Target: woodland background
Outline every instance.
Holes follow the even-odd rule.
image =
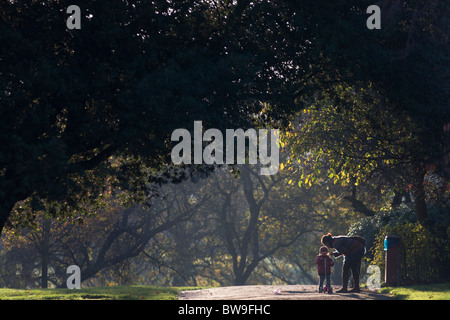
[[[0,3],[0,225],[1,234],[0,287],[31,287],[64,286],[67,265],[75,264],[81,267],[83,286],[134,284],[172,285],[289,284],[316,283],[314,262],[322,234],[356,234],[366,238],[368,251],[364,262],[383,266],[382,239],[389,233],[402,237],[401,283],[417,283],[448,280],[449,254],[449,177],[450,143],[449,72],[449,7],[445,1],[379,1],[382,29],[369,30],[366,26],[368,1],[240,1],[216,0],[144,1],[140,0],[76,1],[83,12],[80,31],[66,29],[68,1],[7,1]],[[202,120],[204,128],[280,128],[280,172],[273,176],[259,176],[256,166],[171,166],[171,133],[178,128],[191,128],[195,120]],[[332,282],[339,283],[339,259]]]

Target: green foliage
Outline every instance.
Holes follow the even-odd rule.
[[[421,224],[409,222],[402,224],[398,223],[393,226],[388,226],[383,229],[376,238],[376,244],[374,258],[373,262],[379,266],[383,274],[384,270],[384,240],[386,235],[395,235],[401,237],[400,254],[400,283],[419,283],[436,279],[440,276],[433,265],[435,261],[443,253],[438,251],[435,244],[436,240],[429,231],[424,228]]]
[[[357,222],[351,225],[349,229],[348,234],[352,236],[357,235],[364,237],[366,240],[366,247],[368,251],[366,255],[369,259],[373,259],[373,246],[377,245],[378,241],[377,237],[381,229],[387,226],[392,226],[398,224],[416,222],[416,218],[412,210],[406,206],[402,205],[394,210],[386,210],[378,212],[372,217],[363,217]]]
[[[288,139],[291,143],[293,155],[301,157],[305,165],[309,162],[314,164],[314,175],[345,185],[352,184],[358,186],[368,179],[373,178],[376,171],[383,171],[385,179],[381,183],[388,184],[387,176],[395,172],[402,172],[404,164],[413,162],[412,145],[417,145],[417,141],[411,138],[411,134],[415,129],[407,115],[398,112],[386,103],[372,87],[351,86],[341,83],[323,93],[321,97],[316,98],[300,117],[301,124],[298,133],[293,135],[292,139]],[[305,182],[310,179],[315,176],[308,175]],[[309,153],[305,158],[304,153]]]
[[[450,260],[450,245],[448,235],[450,229],[449,208],[444,208],[434,207],[430,208],[430,224],[425,226],[417,222],[414,212],[405,206],[395,210],[382,212],[377,214],[373,217],[363,219],[351,227],[349,233],[360,235],[366,238],[368,251],[367,258],[370,262],[379,266],[383,275],[385,264],[384,238],[388,235],[395,235],[400,237],[400,282],[403,284],[410,284],[436,281],[440,279],[444,279],[449,276],[447,267]]]
[[[83,10],[81,30],[67,30],[64,23],[68,1],[1,1],[0,8],[0,41],[8,45],[0,46],[0,126],[2,130],[0,138],[0,232],[16,202],[32,197],[37,200],[58,201],[66,205],[61,214],[75,210],[80,202],[94,201],[103,192],[107,179],[114,176],[117,183],[134,191],[137,183],[144,183],[141,178],[142,170],[132,170],[136,166],[160,170],[170,163],[171,134],[175,128],[191,128],[194,120],[201,119],[206,127],[220,128],[244,128],[263,122],[283,120],[293,105],[284,84],[289,69],[281,66],[286,61],[283,46],[272,47],[273,38],[281,34],[275,31],[282,26],[273,19],[284,7],[265,1],[251,4],[225,0],[214,7],[205,1],[81,1],[76,4]],[[270,108],[263,112],[263,102],[270,103]],[[266,13],[273,10],[274,15],[269,17]],[[270,25],[274,34],[266,32]]]
[[[309,79],[300,78],[297,84],[297,104],[308,112],[299,116],[300,125],[293,128],[299,133],[290,140],[297,141],[293,150],[293,157],[302,165],[309,161],[313,170],[304,175],[303,184],[308,185],[322,179],[353,186],[373,189],[371,194],[386,197],[412,188],[417,204],[416,211],[422,223],[426,220],[426,205],[423,196],[423,175],[431,166],[440,174],[445,173],[448,134],[442,129],[450,120],[448,74],[448,26],[449,7],[444,4],[418,0],[400,4],[389,1],[380,1],[383,28],[375,33],[361,26],[367,17],[365,10],[372,2],[351,0],[330,3],[318,2],[304,10],[304,1],[293,1],[293,5],[299,12],[298,19],[315,21],[318,27],[308,26],[315,31],[313,47],[317,55],[308,61],[311,65],[303,70]],[[354,193],[352,198],[355,209],[369,215],[382,208],[370,207],[366,210],[353,200],[363,201],[373,206],[373,198],[359,199]]]

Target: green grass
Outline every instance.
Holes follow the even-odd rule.
[[[176,300],[179,292],[185,290],[202,289],[197,287],[166,287],[144,286],[119,286],[117,287],[83,288],[79,290],[59,289],[12,289],[0,288],[0,299],[5,300]],[[405,287],[385,287],[380,290],[381,293],[390,293],[396,298],[402,300],[450,300],[450,283],[441,283],[443,284],[421,285]]]
[[[450,283],[441,283],[443,284],[421,285],[412,286],[404,287],[387,287],[380,290],[381,293],[388,293],[392,294],[396,298],[402,300],[450,300]]]
[[[0,288],[0,299],[5,300],[95,300],[176,300],[179,292],[183,290],[200,289],[193,287],[165,287],[143,286],[120,286],[116,287],[84,288],[79,290],[59,289],[12,289]]]

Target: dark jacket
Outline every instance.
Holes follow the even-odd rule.
[[[331,266],[335,265],[334,264],[334,261],[328,256],[324,256],[320,254],[319,254],[316,259],[317,268],[318,274],[331,274]]]
[[[336,249],[337,253],[335,253],[335,256],[342,255],[351,255],[355,253],[365,253],[365,241],[362,237],[358,237],[338,236],[332,237],[331,247]]]

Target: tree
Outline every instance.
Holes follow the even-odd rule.
[[[360,191],[369,188],[376,194],[380,194],[380,190],[402,190],[402,186],[408,185],[412,179],[409,177],[411,164],[417,157],[417,141],[414,137],[414,126],[411,120],[405,114],[395,113],[368,88],[351,87],[340,85],[335,88],[339,93],[340,103],[329,97],[325,97],[314,102],[312,107],[301,115],[297,131],[287,135],[287,141],[291,142],[290,146],[294,155],[298,154],[304,177],[304,181],[309,185],[320,178],[348,186],[350,195],[346,196],[356,210],[371,217],[377,209],[376,203],[372,202],[371,208],[365,206],[357,197],[362,195]]]
[[[184,182],[190,186],[182,188],[178,185],[168,184],[159,189],[159,197],[150,198],[148,206],[140,206],[136,205],[126,208],[122,206],[118,195],[110,196],[105,200],[103,207],[91,212],[90,216],[74,216],[69,218],[51,217],[52,208],[39,212],[34,212],[35,217],[32,224],[28,223],[26,228],[20,223],[23,213],[14,215],[11,220],[12,226],[6,229],[2,242],[7,252],[12,252],[11,259],[12,263],[26,266],[31,265],[28,269],[23,271],[21,276],[26,280],[29,286],[35,286],[39,280],[42,287],[46,288],[50,279],[53,286],[65,286],[66,272],[67,266],[74,264],[81,268],[81,281],[90,280],[109,270],[122,266],[133,259],[141,255],[154,238],[181,223],[188,221],[208,199],[207,195],[198,198],[198,202],[194,203],[188,201],[191,194],[186,191],[195,192],[195,184]],[[12,259],[21,251],[27,251],[27,257],[21,256],[20,260]]]
[[[265,15],[268,9],[280,10],[272,2],[196,1],[83,1],[77,3],[82,11],[82,28],[70,30],[65,27],[67,3],[63,1],[19,1],[2,1],[0,8],[0,42],[8,44],[0,48],[0,83],[3,89],[0,93],[0,142],[2,146],[0,157],[0,230],[2,230],[15,204],[30,197],[60,202],[69,211],[101,194],[109,177],[118,177],[121,183],[128,186],[142,172],[130,170],[134,164],[157,170],[170,162],[170,136],[175,128],[191,128],[194,120],[201,119],[205,126],[221,129],[254,125],[256,117],[264,107],[263,102],[271,103],[270,119],[282,119],[286,114],[284,110],[293,105],[282,93],[286,91],[282,83],[286,81],[280,76],[285,58],[268,42],[276,35],[275,28],[268,32],[267,26],[280,27]]]
[[[404,2],[387,0],[380,2],[382,21],[382,30],[370,30],[365,27],[366,8],[373,3],[363,1],[327,2],[317,2],[306,10],[304,1],[295,1],[292,5],[299,13],[296,19],[306,19],[316,22],[308,26],[315,32],[311,45],[317,56],[311,60],[311,66],[304,71],[311,78],[305,82],[303,76],[298,83],[298,101],[303,107],[314,103],[316,98],[326,96],[328,100],[324,107],[335,107],[337,112],[351,113],[360,95],[347,94],[350,100],[342,96],[344,90],[364,90],[384,118],[388,111],[406,121],[402,124],[398,121],[399,130],[404,132],[404,126],[412,128],[409,146],[414,145],[414,152],[404,155],[410,162],[409,173],[414,176],[407,184],[412,184],[415,195],[416,212],[421,222],[427,221],[424,185],[424,179],[427,169],[433,167],[442,174],[447,175],[448,134],[443,130],[450,119],[448,104],[449,97],[448,78],[448,26],[449,8],[439,1],[412,1]],[[341,142],[334,140],[339,145],[345,145],[349,148],[355,137],[342,130]],[[392,135],[386,141],[382,141],[383,148],[390,144]],[[406,188],[404,183],[397,186],[395,191]],[[333,153],[332,158],[340,158],[339,151]],[[371,142],[366,144],[369,153],[372,147]],[[358,146],[366,141],[360,140]],[[355,205],[361,205],[352,199]],[[401,153],[398,149],[396,156]]]
[[[418,125],[405,113],[396,112],[392,107],[373,92],[371,88],[350,87],[341,85],[336,88],[340,101],[333,100],[328,97],[315,101],[312,108],[303,114],[297,132],[289,134],[286,140],[291,142],[293,156],[299,159],[304,175],[304,181],[310,185],[312,181],[323,179],[348,186],[349,191],[345,197],[352,205],[354,209],[370,217],[382,207],[398,206],[403,196],[409,197],[408,192],[412,191],[418,219],[422,222],[426,222],[426,212],[422,206],[425,201],[425,193],[431,190],[429,182],[425,185],[424,176],[417,180],[419,175],[426,175],[416,164],[424,160],[420,139],[416,134]],[[373,196],[367,198],[368,190],[374,195],[380,195],[376,202]],[[307,173],[306,166],[311,169]],[[369,207],[364,203],[370,203]]]
[[[281,249],[293,245],[301,235],[311,231],[311,224],[314,219],[313,213],[306,210],[303,205],[283,191],[281,185],[287,182],[287,175],[281,175],[265,177],[259,175],[258,170],[248,165],[238,167],[239,175],[237,179],[225,171],[219,172],[214,180],[210,182],[210,187],[217,191],[217,196],[213,205],[209,207],[209,211],[215,215],[217,220],[216,233],[220,235],[222,242],[226,249],[225,253],[231,267],[234,285],[244,285],[251,275],[262,261],[272,256]]]

